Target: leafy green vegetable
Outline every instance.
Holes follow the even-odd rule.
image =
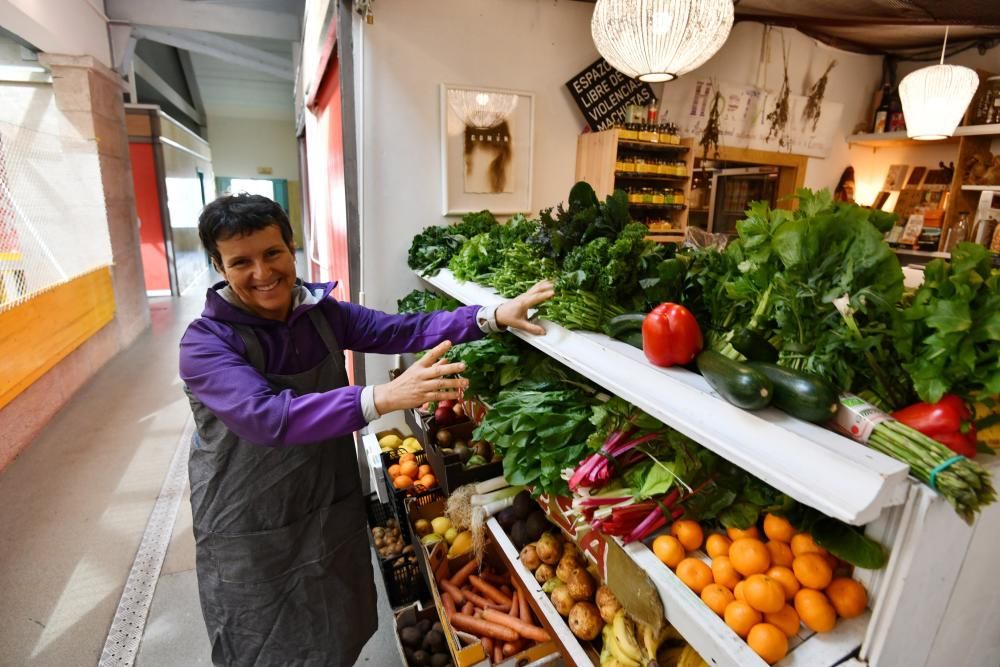
[[[535,247],[545,256],[561,263],[574,248],[599,238],[615,238],[632,220],[629,214],[627,196],[624,191],[616,191],[602,203],[598,199],[592,187],[583,181],[574,184],[569,197],[569,208],[564,208],[561,203],[558,207],[543,210],[540,215],[540,225],[538,231],[528,242]]]
[[[415,289],[401,299],[397,301],[397,312],[402,313],[425,313],[440,310],[453,310],[461,306],[460,302],[446,295],[441,295],[429,290],[419,290]]]
[[[885,565],[887,558],[884,550],[878,543],[866,537],[856,529],[832,518],[824,517],[813,524],[811,534],[817,544],[826,549],[835,556],[857,567],[868,569],[881,569]]]
[[[466,392],[488,402],[492,401],[502,390],[527,377],[531,377],[534,368],[548,357],[510,334],[495,334],[476,341],[456,345],[446,355],[449,362],[462,362],[466,364],[466,369],[461,375],[470,381]]]
[[[586,441],[593,428],[590,423],[592,399],[579,390],[537,391],[515,389],[502,392],[473,435],[474,439],[487,439],[503,457],[504,477],[513,485],[533,485],[538,492],[569,496],[569,489],[561,474],[563,469],[575,467],[586,451]]]
[[[904,365],[911,376],[920,400],[935,403],[946,393],[1000,395],[1000,273],[991,269],[990,252],[978,244],[962,243],[953,249],[950,262],[936,259],[926,266],[923,282],[901,313],[896,328],[896,343],[910,361]]]
[[[467,214],[463,217],[461,222],[453,226],[435,226],[427,228],[413,239],[408,255],[408,266],[422,275],[434,275],[442,268],[446,267],[451,259],[460,249],[467,240],[479,234],[485,233],[498,224],[490,211],[485,210],[480,212]]]

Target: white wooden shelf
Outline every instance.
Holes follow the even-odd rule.
[[[988,125],[962,126],[957,128],[953,136],[934,140],[919,140],[909,138],[905,130],[901,131],[878,133],[861,133],[849,135],[847,139],[848,144],[864,146],[875,148],[897,146],[908,146],[931,145],[941,143],[956,143],[962,136],[1000,136],[1000,124],[992,124]]]
[[[683,369],[657,368],[648,363],[641,351],[599,333],[573,332],[545,320],[546,336],[514,333],[542,351],[696,441],[717,454],[802,503],[849,524],[863,525],[877,518],[884,508],[903,503],[906,497],[908,466],[819,426],[801,421],[773,408],[751,412],[733,406],[716,394],[701,376]],[[449,270],[424,280],[465,304],[491,305],[504,299],[494,291],[476,284],[456,280]]]
[[[995,185],[962,185],[960,189],[964,191],[985,192],[1000,192],[1000,183]]]
[[[766,663],[716,614],[642,543],[637,542],[623,546],[625,551],[649,576],[660,593],[667,619],[710,665],[733,667],[765,667]],[[826,667],[838,664],[857,650],[863,640],[871,613],[867,611],[860,616],[850,619],[839,619],[834,629],[829,633],[817,634],[802,626],[798,635],[790,640],[790,650],[787,656],[777,663],[778,667]]]
[[[375,491],[380,502],[384,503],[388,503],[390,498],[385,483],[385,476],[382,472],[382,462],[380,454],[381,452],[375,432],[362,432],[361,437],[370,475],[370,485],[372,490]]]

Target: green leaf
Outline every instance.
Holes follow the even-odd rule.
[[[812,528],[812,537],[817,544],[826,549],[835,556],[857,567],[868,569],[881,569],[886,564],[886,554],[881,545],[865,536],[856,529],[832,518],[825,517],[815,522]]]
[[[719,513],[718,518],[721,524],[727,528],[734,528],[745,530],[756,524],[759,517],[760,509],[755,505],[748,502],[742,502],[733,504]]]

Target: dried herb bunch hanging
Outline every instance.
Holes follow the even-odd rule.
[[[768,134],[765,140],[769,142],[772,137],[778,137],[779,145],[783,147],[788,143],[785,132],[789,119],[789,102],[790,92],[788,72],[788,52],[785,46],[784,36],[782,32],[783,74],[783,83],[773,110],[767,114],[766,119],[770,124]]]
[[[702,160],[707,159],[708,153],[711,149],[713,152],[713,158],[718,158],[719,155],[718,144],[720,136],[720,122],[723,103],[724,99],[718,89],[717,85],[713,83],[714,94],[711,105],[708,118],[701,138],[699,144],[702,148]]]
[[[807,100],[802,115],[803,124],[807,126],[811,120],[813,132],[817,129],[818,122],[822,111],[821,107],[825,93],[825,89],[827,85],[830,72],[837,64],[837,60],[831,60],[823,74],[812,86],[807,95]]]

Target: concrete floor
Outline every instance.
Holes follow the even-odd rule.
[[[180,299],[151,298],[152,328],[102,369],[0,476],[0,665],[64,666],[97,664],[144,529],[190,411],[177,374],[177,345],[187,323],[200,312],[204,293],[201,288]],[[180,507],[152,603],[136,664],[146,667],[210,665],[209,646],[198,601],[190,507],[186,495]],[[391,628],[392,616],[380,577],[376,577],[379,593],[380,627],[357,663],[390,667],[400,664]]]

